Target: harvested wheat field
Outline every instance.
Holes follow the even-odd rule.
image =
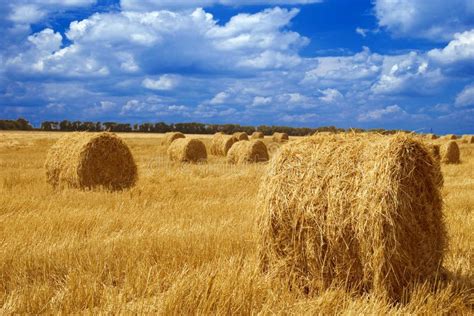
[[[390,314],[473,314],[474,258],[474,144],[458,143],[461,156],[460,164],[440,164],[445,183],[436,180],[436,161],[428,148],[406,136],[392,142],[378,139],[369,144],[353,142],[333,147],[330,141],[321,147],[314,159],[292,150],[303,142],[295,137],[275,151],[269,150],[271,158],[293,152],[287,164],[278,159],[281,169],[296,168],[287,181],[291,189],[299,185],[304,194],[288,197],[284,191],[273,193],[276,201],[281,203],[286,196],[288,208],[302,206],[315,211],[326,205],[330,209],[321,243],[328,253],[323,278],[300,279],[289,287],[288,279],[261,269],[261,235],[268,236],[259,224],[262,213],[258,204],[272,187],[267,172],[275,163],[231,165],[227,163],[225,154],[231,147],[222,142],[219,148],[224,154],[208,156],[208,164],[176,164],[169,160],[166,146],[159,146],[163,135],[131,133],[117,135],[130,150],[136,164],[138,176],[134,187],[113,192],[104,188],[83,189],[67,186],[52,186],[47,181],[45,163],[48,151],[65,133],[53,132],[2,132],[0,159],[0,314],[263,314]],[[325,170],[326,179],[299,180],[302,168],[313,164]],[[320,253],[307,248],[318,241],[310,238],[303,248],[309,261],[320,257]],[[325,154],[334,148],[332,155],[350,155],[351,159],[336,158],[339,165],[330,162]],[[210,149],[213,136],[185,135],[200,140]],[[365,222],[351,221],[363,210],[367,210]],[[339,282],[346,268],[354,272],[345,282]],[[315,219],[309,213],[299,218],[312,225]],[[378,178],[378,189],[365,181],[372,178]],[[355,161],[360,167],[356,173],[347,167]],[[351,216],[343,214],[346,205],[353,205]],[[313,204],[318,192],[326,197]],[[285,234],[276,235],[279,243],[284,243]],[[410,213],[409,208],[420,209],[422,213]],[[438,269],[433,268],[441,258],[443,265]],[[382,198],[382,191],[389,193],[387,201]],[[295,220],[294,232],[302,230]],[[338,139],[341,135],[317,136]],[[351,241],[344,251],[344,240]],[[318,280],[324,280],[324,286],[318,286]],[[294,268],[302,263],[295,259]],[[371,247],[381,252],[370,253]],[[325,158],[316,164],[316,157]],[[441,146],[448,141],[437,140]],[[279,183],[285,180],[270,178]],[[376,198],[368,198],[371,191]],[[287,232],[291,226],[282,226]],[[264,144],[271,145],[270,138]]]

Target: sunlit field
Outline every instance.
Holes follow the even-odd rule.
[[[258,270],[257,239],[258,234],[256,204],[259,184],[267,168],[266,164],[231,166],[221,157],[209,156],[208,164],[184,165],[169,162],[159,134],[120,134],[131,149],[138,166],[139,180],[134,188],[120,192],[86,191],[75,189],[56,190],[46,183],[44,164],[47,150],[63,133],[21,132],[2,132],[0,136],[0,314],[21,313],[147,313],[170,314],[388,314],[473,314],[474,308],[474,144],[460,144],[462,164],[442,166],[445,182],[443,191],[445,216],[449,237],[449,247],[438,282],[421,284],[413,289],[409,300],[394,304],[368,294],[362,296],[336,288],[309,295],[290,290],[277,280],[271,279]],[[201,139],[208,145],[211,137],[195,135],[187,135]]]

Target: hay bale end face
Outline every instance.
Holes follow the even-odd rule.
[[[168,146],[174,141],[177,139],[185,138],[185,136],[183,133],[179,132],[169,132],[165,134],[164,140],[163,144],[167,146]]]
[[[448,134],[444,136],[443,135],[442,139],[449,140],[456,140],[457,138],[457,136],[453,134]]]
[[[463,135],[462,140],[463,143],[472,144],[474,144],[474,136],[472,135]]]
[[[400,299],[405,289],[413,282],[426,280],[436,274],[442,262],[446,244],[446,231],[442,214],[442,200],[438,164],[425,144],[413,136],[400,134],[390,137],[378,135],[337,135],[308,137],[283,146],[279,154],[271,162],[269,170],[260,187],[258,202],[258,211],[262,217],[260,221],[259,255],[262,269],[286,280],[290,287],[317,291],[333,286],[344,286],[362,292],[369,291],[393,300]]]
[[[227,160],[229,163],[236,164],[252,163],[265,162],[269,160],[269,156],[266,145],[260,140],[253,140],[249,141],[242,141],[237,143],[232,146],[227,155]]]
[[[244,132],[237,132],[233,134],[233,137],[237,140],[235,141],[249,140],[248,134]]]
[[[203,142],[197,139],[184,138],[180,138],[172,142],[168,149],[168,156],[171,161],[180,162],[188,162],[192,163],[205,162],[207,161],[207,151],[205,146]]]
[[[273,141],[278,143],[287,142],[289,139],[289,137],[287,133],[283,133],[275,132],[272,137],[272,139]]]
[[[255,131],[257,132],[253,132],[251,136],[251,139],[264,139],[264,134],[263,132]]]
[[[134,185],[137,179],[137,167],[133,157],[127,145],[115,134],[106,132],[102,133],[86,133],[74,133],[68,134],[59,139],[50,149],[48,153],[45,165],[46,170],[47,182],[56,187],[63,186],[92,189],[98,187],[114,190],[118,190],[128,188]]]
[[[221,156],[226,156],[229,150],[233,145],[236,141],[236,140],[233,136],[216,133],[213,137],[211,143],[210,151],[212,155]]]
[[[454,141],[450,141],[444,146],[443,151],[443,153],[442,162],[448,164],[453,164],[460,163],[460,152],[458,144]]]

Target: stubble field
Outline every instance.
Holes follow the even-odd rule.
[[[117,313],[202,314],[270,314],[274,313],[297,314],[393,314],[408,313],[433,314],[454,313],[465,314],[474,313],[474,144],[461,144],[461,165],[442,165],[445,182],[443,191],[445,216],[449,237],[449,249],[444,262],[446,272],[438,284],[424,284],[415,288],[409,301],[394,306],[372,295],[359,296],[337,288],[306,296],[289,290],[281,284],[260,273],[257,258],[258,215],[255,209],[259,184],[266,169],[266,164],[235,166],[226,165],[225,159],[211,156],[207,165],[182,165],[170,163],[166,156],[166,148],[160,144],[161,134],[122,134],[138,164],[139,178],[136,187],[121,192],[85,191],[74,189],[55,190],[46,183],[44,166],[47,150],[63,134],[34,132],[0,132],[0,314],[20,313]],[[209,137],[196,136],[208,143]]]

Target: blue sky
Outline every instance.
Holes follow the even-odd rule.
[[[0,4],[0,117],[13,119],[22,116],[36,123],[45,120],[75,120],[137,122],[146,121],[232,123],[251,125],[267,124],[314,127],[328,125],[341,127],[394,128],[442,133],[474,133],[474,2],[470,0],[241,0],[14,0]]]

